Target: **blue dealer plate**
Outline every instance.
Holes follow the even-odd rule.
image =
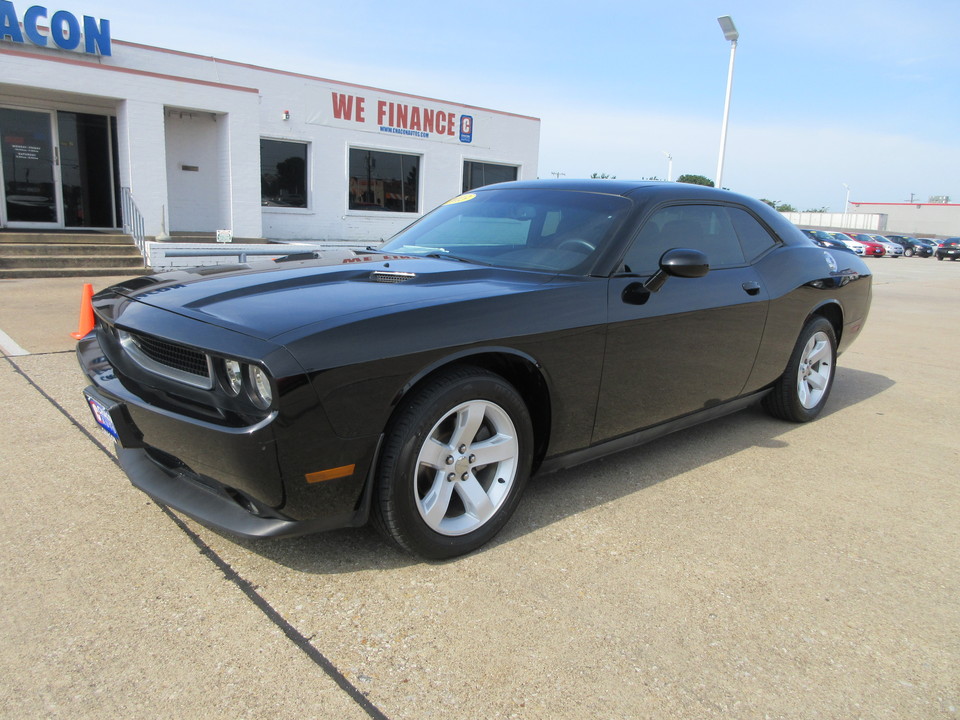
[[[108,433],[115,439],[119,441],[118,433],[106,406],[102,403],[89,395],[84,394],[93,415],[97,423]]]

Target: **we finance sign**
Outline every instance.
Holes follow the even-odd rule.
[[[331,92],[331,117],[342,124],[363,125],[364,129],[377,128],[379,132],[428,139],[458,138],[461,143],[471,143],[473,139],[473,117],[448,108],[378,99],[369,102],[367,97]]]
[[[110,25],[109,21],[85,15],[80,18],[66,10],[58,10],[51,13],[47,8],[39,5],[30,6],[20,16],[12,2],[8,0],[0,0],[0,40],[23,44],[28,42],[39,47],[55,47],[63,50],[84,52],[90,54],[105,56],[111,56]]]

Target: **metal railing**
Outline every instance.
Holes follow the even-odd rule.
[[[234,256],[238,257],[238,262],[243,263],[247,262],[247,257],[252,255],[280,257],[315,249],[316,248],[297,247],[291,248],[285,245],[273,245],[259,247],[228,247],[188,248],[164,247],[156,249],[161,258],[212,257]]]
[[[356,242],[349,246],[308,243],[285,242],[263,245],[207,245],[203,247],[183,247],[176,244],[152,243],[149,252],[149,263],[157,272],[182,267],[169,262],[172,258],[198,258],[197,262],[190,266],[195,266],[216,264],[216,261],[210,262],[213,258],[235,257],[237,262],[243,264],[251,257],[272,258],[288,257],[292,259],[306,259],[327,257],[344,259],[356,257],[352,250],[360,248]]]
[[[137,207],[129,187],[121,187],[122,194],[121,201],[122,213],[123,231],[132,236],[144,260],[145,266],[147,261],[146,254],[145,241],[144,220],[142,215]]]

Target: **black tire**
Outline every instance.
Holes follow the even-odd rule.
[[[913,249],[909,248],[905,248],[903,252],[903,256],[906,257],[911,257],[915,254],[914,253]]]
[[[500,531],[515,510],[529,476],[532,461],[533,433],[529,411],[516,389],[502,377],[472,366],[459,366],[431,378],[405,402],[389,425],[380,460],[376,494],[372,510],[373,523],[385,536],[406,551],[426,559],[445,559],[468,553],[486,543]]]
[[[936,254],[936,258],[938,261],[942,261],[944,259],[943,256],[942,256],[938,254],[937,256]]]
[[[834,328],[826,318],[818,316],[808,321],[801,332],[786,369],[763,400],[764,408],[775,417],[792,422],[809,422],[820,414],[829,396],[835,373],[837,346]]]

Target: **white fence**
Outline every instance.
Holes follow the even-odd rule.
[[[782,215],[791,222],[802,227],[825,228],[857,230],[866,230],[880,233],[887,230],[887,214],[881,214],[794,212],[783,212]]]

